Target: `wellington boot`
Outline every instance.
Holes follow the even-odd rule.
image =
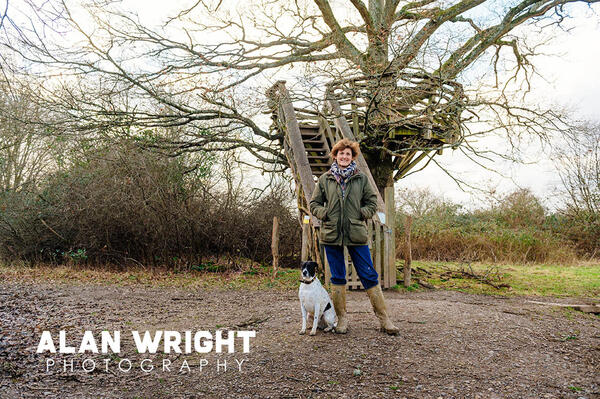
[[[394,325],[388,316],[383,294],[379,284],[367,290],[367,293],[371,302],[374,311],[380,322],[381,330],[385,332],[390,335],[396,335],[399,333],[399,329]]]
[[[339,334],[343,334],[347,333],[348,323],[346,313],[346,285],[336,285],[332,284],[332,298],[334,305],[334,307],[338,320],[337,324],[335,328],[335,332]]]

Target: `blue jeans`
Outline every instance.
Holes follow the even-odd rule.
[[[368,245],[362,245],[360,246],[347,246],[348,251],[352,260],[355,269],[365,290],[379,284],[379,276],[373,266]],[[346,285],[346,270],[345,266],[343,246],[324,245],[327,258],[331,274],[331,283],[335,285]]]

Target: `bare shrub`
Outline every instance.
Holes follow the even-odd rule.
[[[75,162],[71,167],[50,175],[40,189],[18,192],[6,192],[0,199],[0,241],[3,245],[2,256],[8,259],[27,259],[33,261],[167,265],[191,268],[214,256],[245,257],[261,262],[267,262],[271,257],[270,244],[272,217],[277,214],[282,222],[281,248],[287,256],[292,258],[299,253],[299,225],[286,205],[286,192],[279,188],[254,201],[241,184],[237,191],[211,184],[220,166],[214,164],[214,158],[194,159],[203,167],[191,168],[184,157],[170,158],[141,150],[133,145],[122,143],[112,149],[105,149],[84,161]]]
[[[397,228],[403,232],[404,218],[412,210],[422,210],[417,217],[413,214],[414,221],[412,228],[412,254],[415,259],[423,259],[445,261],[538,262],[573,262],[576,257],[572,243],[553,233],[548,224],[548,217],[542,203],[528,190],[518,190],[503,197],[496,204],[484,209],[466,210],[459,205],[434,195],[429,191],[421,191],[407,195],[402,192],[398,202],[400,206]],[[415,204],[415,197],[427,202],[427,206],[419,206],[420,200]],[[400,239],[397,243],[400,254],[404,249],[403,243]]]

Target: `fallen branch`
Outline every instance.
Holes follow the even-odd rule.
[[[551,303],[536,301],[527,301],[527,302],[536,304],[561,307],[569,308],[586,313],[600,314],[600,305],[596,304],[571,304]]]
[[[497,289],[506,288],[510,288],[510,285],[506,283],[497,283],[493,280],[500,281],[501,279],[498,269],[495,267],[489,268],[482,274],[478,274],[474,271],[470,264],[467,264],[468,270],[464,266],[459,270],[448,270],[443,276],[451,278],[470,278],[491,286]]]
[[[427,270],[421,267],[411,268],[415,276],[424,277],[422,278],[415,278],[419,285],[431,289],[436,289],[437,287],[426,282],[423,278],[439,278],[443,280],[447,280],[455,278],[464,278],[473,279],[485,284],[489,285],[497,289],[506,288],[510,288],[509,284],[501,282],[502,278],[497,267],[491,267],[484,271],[483,274],[479,274],[473,270],[470,264],[467,264],[467,267],[463,266],[458,270],[454,270],[447,267],[443,267],[444,271],[439,274]]]
[[[422,286],[429,289],[436,289],[436,287],[435,286],[428,283],[420,279],[416,279],[417,283]]]

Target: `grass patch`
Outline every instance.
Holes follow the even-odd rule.
[[[184,272],[159,269],[130,268],[126,270],[111,270],[101,267],[89,267],[74,265],[53,266],[47,265],[26,266],[22,265],[8,265],[0,263],[0,281],[25,281],[68,285],[91,284],[118,286],[143,286],[159,288],[163,287],[201,289],[261,290],[265,289],[284,290],[297,288],[300,275],[299,269],[279,269],[274,280],[272,278],[272,267],[265,265],[252,265],[241,270],[215,272],[223,266],[213,264],[208,267]]]
[[[276,278],[272,280],[272,269],[270,265],[251,264],[235,271],[220,271],[223,267],[216,264],[207,264],[200,270],[178,272],[161,269],[154,270],[141,268],[124,270],[111,270],[101,267],[89,267],[80,265],[60,266],[39,265],[32,267],[20,264],[8,265],[0,263],[0,280],[25,281],[67,285],[80,284],[97,284],[102,285],[164,287],[200,289],[257,290],[288,290],[297,289],[301,270],[283,268],[278,270]],[[496,265],[477,263],[470,266],[477,275],[483,274],[491,268],[495,268],[494,273],[501,278],[501,282],[509,284],[510,288],[496,288],[471,278],[443,278],[444,273],[450,270],[459,270],[466,265],[450,262],[433,262],[413,261],[414,277],[413,284],[406,289],[401,282],[402,273],[397,274],[399,283],[392,289],[402,292],[410,292],[424,289],[416,283],[417,278],[440,289],[453,290],[469,293],[510,296],[526,295],[531,296],[577,297],[600,298],[600,263],[591,263],[568,266],[539,264],[525,265]],[[398,261],[399,270],[402,266],[402,261]]]
[[[507,284],[511,287],[498,289],[472,278],[444,278],[443,275],[449,271],[459,271],[468,265],[452,262],[434,262],[414,261],[415,276],[428,283],[442,289],[454,290],[471,293],[494,295],[518,295],[562,297],[587,297],[596,298],[600,297],[600,263],[586,263],[570,265],[533,264],[525,265],[510,264],[504,265],[476,263],[470,265],[471,269],[480,276],[492,271],[489,275],[497,276],[501,279],[493,281]],[[419,269],[427,271],[427,273],[419,273]],[[398,273],[398,279],[402,279],[402,273]],[[400,283],[401,290],[406,290]],[[403,263],[399,262],[399,270]]]

